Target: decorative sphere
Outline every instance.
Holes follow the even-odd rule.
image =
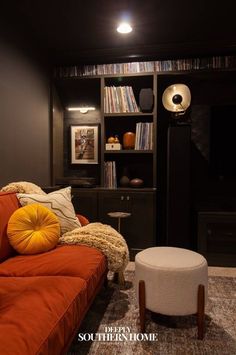
[[[108,138],[107,142],[110,143],[115,143],[115,137],[112,136]]]
[[[180,104],[182,101],[182,96],[179,94],[175,94],[172,99],[173,103],[176,104]]]
[[[138,178],[133,178],[135,179],[130,180],[130,186],[136,188],[143,186],[144,181],[142,179]]]

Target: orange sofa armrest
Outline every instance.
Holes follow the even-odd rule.
[[[84,226],[88,224],[89,224],[89,220],[84,216],[80,214],[76,214],[76,215],[80,222],[82,226]]]

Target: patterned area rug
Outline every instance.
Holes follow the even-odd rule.
[[[111,334],[112,329],[113,335],[122,333],[122,329],[113,327],[129,327],[124,330],[125,335],[129,337],[129,333],[139,333],[138,309],[133,285],[134,275],[134,271],[126,271],[125,275],[126,283],[124,288],[120,288],[110,280],[108,289],[103,289],[93,304],[82,325],[79,332],[87,341],[79,341],[75,340],[67,355],[83,355],[87,354],[92,355],[98,354],[107,355],[116,355],[120,354],[127,355],[139,354],[144,355],[190,355],[194,354],[199,355],[236,355],[236,278],[215,276],[209,277],[209,294],[208,303],[206,309],[206,333],[203,341],[197,339],[196,316],[172,317],[168,317],[168,325],[165,318],[156,320],[154,316],[151,312],[147,312],[146,333],[156,334],[157,340],[155,341],[146,340],[140,341],[126,341],[122,338],[114,341],[109,341],[103,342],[101,337],[98,341],[88,341],[91,333],[96,334]]]

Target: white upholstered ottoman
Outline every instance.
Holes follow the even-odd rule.
[[[136,292],[139,303],[141,331],[145,332],[145,310],[146,308],[154,312],[166,315],[184,315],[197,314],[198,330],[198,338],[203,340],[204,326],[204,313],[205,301],[207,298],[208,272],[207,261],[203,256],[190,250],[180,248],[168,247],[153,247],[138,253],[135,258],[135,280]]]

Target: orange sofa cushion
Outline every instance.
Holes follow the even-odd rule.
[[[0,217],[1,215],[0,222],[0,262],[6,259],[15,253],[14,249],[11,246],[8,239],[7,234],[7,229],[8,221],[11,216],[19,207],[20,206],[17,198],[15,193],[6,193],[0,192]]]
[[[35,203],[18,209],[13,213],[8,222],[7,233],[10,243],[17,252],[21,254],[35,254],[48,251],[54,248],[58,243],[60,235],[60,225],[57,216],[48,208],[42,205]]]
[[[5,278],[0,277],[0,309],[1,313],[0,322],[0,354],[28,355],[39,354],[48,355],[59,354],[68,342],[71,336],[71,330],[76,330],[80,322],[87,305],[86,285],[85,281],[79,278],[65,277],[41,277]]]
[[[88,288],[88,300],[92,297],[94,291],[98,285],[103,274],[107,268],[106,257],[97,249],[85,246],[65,245],[67,246],[58,246],[57,248],[42,254],[30,255],[18,255],[3,262],[0,266],[0,276],[23,276],[27,277],[32,276],[70,276],[79,277],[86,281]]]
[[[85,225],[89,224],[89,220],[87,219],[88,218],[80,214],[76,214],[76,215],[79,220],[81,224],[81,226],[85,226]]]

